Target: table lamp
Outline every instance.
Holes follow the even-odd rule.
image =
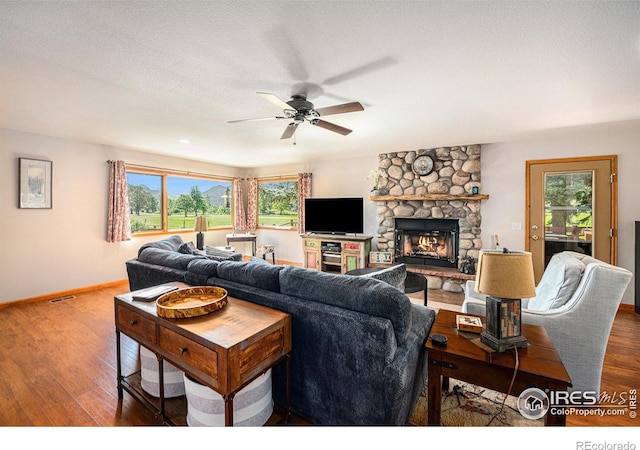
[[[504,352],[511,349],[527,347],[527,339],[521,335],[521,298],[533,298],[536,294],[532,258],[531,252],[513,252],[503,249],[503,251],[481,251],[478,261],[475,288],[476,292],[487,295],[486,302],[486,324],[485,329],[481,334],[481,341],[498,352]]]
[[[197,216],[195,222],[194,227],[194,231],[197,231],[197,247],[200,251],[204,249],[204,236],[203,232],[207,230],[207,221],[206,217],[202,216]]]

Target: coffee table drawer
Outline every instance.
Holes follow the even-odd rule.
[[[117,306],[118,329],[127,335],[143,343],[154,344],[156,343],[156,329],[155,322],[125,307]]]
[[[163,326],[159,326],[159,347],[169,354],[174,356],[175,358],[191,366],[199,369],[213,378],[218,380],[218,355],[215,351],[204,346]]]

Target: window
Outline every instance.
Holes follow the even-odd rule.
[[[232,201],[232,187],[231,182],[173,176],[167,176],[168,204],[168,230],[193,229],[196,215],[202,215],[206,217],[209,228],[222,227],[232,227],[231,209]]]
[[[132,233],[153,230],[163,230],[162,211],[162,177],[158,175],[139,173],[127,172],[128,191],[130,212],[131,229]]]
[[[298,181],[290,178],[276,181],[264,180],[258,182],[258,227],[263,227],[283,229],[296,229],[298,222]]]
[[[229,228],[233,226],[232,212],[233,198],[231,181],[204,176],[198,177],[184,176],[170,172],[155,171],[151,172],[137,171],[127,171],[132,233],[156,231],[165,232],[173,232],[183,230],[193,230],[196,215],[202,215],[206,217],[209,228]]]

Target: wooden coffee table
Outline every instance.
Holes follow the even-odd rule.
[[[135,292],[114,296],[117,357],[118,399],[122,399],[125,390],[155,413],[161,416],[166,423],[175,424],[165,406],[163,375],[163,364],[165,360],[223,396],[225,403],[225,426],[233,425],[233,398],[236,393],[281,360],[286,358],[287,410],[285,422],[289,416],[290,400],[289,390],[291,339],[291,318],[289,314],[229,296],[227,305],[220,310],[198,317],[183,319],[165,319],[157,315],[155,302],[146,303],[132,300]],[[138,388],[137,373],[126,376],[122,373],[120,336],[121,332],[155,353],[158,359],[159,386],[160,396],[159,402],[152,401]],[[181,288],[190,287],[182,282],[167,283]]]
[[[515,356],[513,351],[503,353],[489,352],[458,332],[455,323],[456,315],[461,313],[441,309],[438,313],[430,334],[441,334],[448,338],[447,346],[435,346],[429,338],[426,344],[428,355],[428,425],[440,425],[441,413],[441,397],[443,382],[448,383],[448,377],[453,378],[507,394],[513,376],[515,361]],[[565,390],[571,386],[571,380],[545,329],[541,326],[522,324],[522,334],[528,339],[529,347],[518,350],[519,368],[510,395],[517,396],[527,388],[534,387],[544,390],[558,391]],[[566,416],[562,414],[552,414],[548,412],[545,417],[545,425],[565,425]],[[558,409],[553,407],[550,411]]]

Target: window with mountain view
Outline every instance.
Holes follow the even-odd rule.
[[[162,189],[163,181],[161,175],[127,172],[128,193],[129,199],[131,229],[132,233],[144,231],[157,230],[163,230],[162,196]]]
[[[206,179],[201,179],[173,176],[168,176],[167,181],[168,203],[168,230],[193,229],[196,216],[201,215],[206,217],[209,228],[232,226],[231,206],[232,202],[232,186],[231,182]]]
[[[298,219],[298,181],[293,180],[265,181],[259,181],[258,186],[258,227],[264,227],[286,229],[293,229],[297,227]]]
[[[166,232],[184,230],[193,230],[195,218],[200,215],[206,216],[208,228],[225,227],[232,227],[232,185],[230,181],[212,178],[180,176],[168,173],[160,174],[155,174],[127,171],[127,179],[129,192],[130,216],[132,232],[146,232],[155,230]]]

